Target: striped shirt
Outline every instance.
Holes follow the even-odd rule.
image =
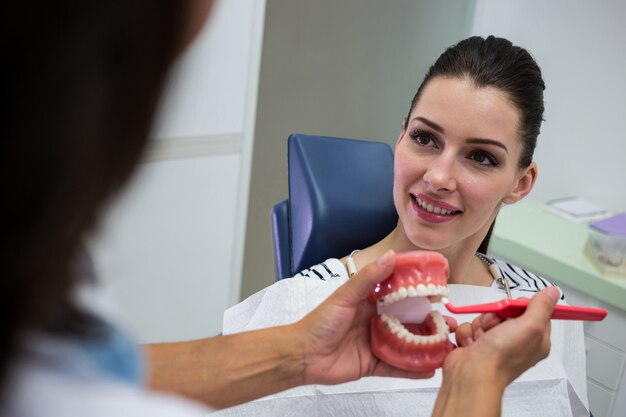
[[[522,293],[526,293],[530,296],[544,288],[557,285],[544,278],[520,267],[496,258],[490,258],[498,267],[503,277],[509,285],[511,291],[518,291]],[[565,299],[563,292],[559,288],[561,295],[561,300]],[[499,287],[495,280],[493,286]]]
[[[495,258],[488,258],[497,265],[503,278],[507,281],[509,287],[512,292],[520,292],[512,298],[530,296],[544,288],[556,285],[544,278],[520,267]],[[342,263],[338,259],[332,258],[326,261],[303,270],[296,274],[294,277],[303,277],[314,278],[325,281],[330,280],[348,280],[348,275]],[[505,290],[494,280],[492,287],[505,293]],[[561,300],[565,299],[561,290]]]

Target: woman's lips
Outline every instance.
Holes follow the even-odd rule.
[[[453,206],[430,198],[422,194],[415,195],[411,194],[411,204],[414,211],[419,218],[427,222],[434,223],[441,223],[452,220],[462,212],[462,211]]]
[[[446,355],[454,347],[448,338],[448,326],[440,313],[431,309],[430,301],[447,294],[446,280],[448,275],[448,262],[440,253],[427,251],[415,251],[397,255],[393,273],[388,279],[377,285],[371,290],[370,300],[376,303],[379,314],[371,320],[371,347],[374,354],[380,359],[400,369],[427,372],[441,367]]]

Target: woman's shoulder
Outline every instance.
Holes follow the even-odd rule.
[[[511,291],[516,291],[520,293],[519,296],[523,296],[525,292],[529,296],[533,295],[528,293],[535,293],[546,287],[553,286],[558,286],[544,277],[519,266],[503,260],[495,258],[491,258],[498,267],[503,277],[507,282]],[[561,290],[561,298],[563,301],[564,297],[563,292]]]
[[[344,281],[348,279],[348,274],[342,262],[336,258],[330,258],[323,262],[298,272],[294,277],[303,277],[317,279],[324,281],[335,281],[337,280]]]

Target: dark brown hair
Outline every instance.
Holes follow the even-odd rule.
[[[88,332],[90,318],[73,307],[70,298],[71,290],[80,278],[72,269],[85,235],[94,225],[105,203],[124,183],[141,157],[154,111],[167,70],[179,47],[183,19],[187,2],[164,0],[68,0],[64,1],[13,1],[2,4],[3,27],[0,39],[1,150],[0,264],[3,270],[0,282],[0,330],[4,339],[0,346],[0,384],[5,382],[8,362],[20,351],[18,340],[25,328],[61,334],[83,335]]]

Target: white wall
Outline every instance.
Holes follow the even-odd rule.
[[[485,36],[491,34],[508,38],[513,42],[528,49],[537,60],[543,72],[547,88],[545,92],[545,118],[536,153],[536,159],[539,165],[539,179],[530,197],[539,201],[571,195],[581,195],[614,210],[626,210],[626,131],[623,126],[626,119],[626,47],[624,43],[626,36],[626,2],[618,0],[524,0],[477,0],[472,33]]]
[[[153,134],[155,140],[133,182],[114,205],[91,245],[99,273],[112,295],[141,341],[147,342],[180,340],[214,335],[221,331],[222,312],[239,299],[250,165],[253,136],[263,20],[265,5],[263,0],[222,0],[216,5],[209,23],[173,70]]]
[[[241,156],[230,154],[158,161],[144,164],[134,182],[110,213],[102,233],[95,245],[96,262],[99,275],[105,279],[114,300],[125,315],[141,341],[171,341],[212,335],[221,332],[221,316],[224,309],[231,303],[233,279],[234,210],[238,196],[232,191],[238,184]]]

